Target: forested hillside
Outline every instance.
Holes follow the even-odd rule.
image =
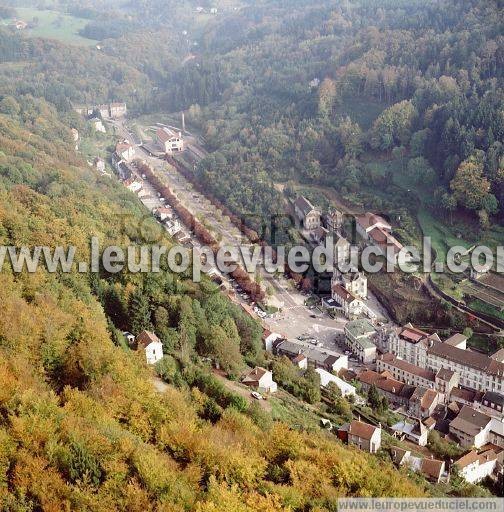
[[[192,120],[201,127],[209,146],[217,151],[198,169],[198,175],[236,210],[269,213],[275,209],[273,182],[292,180],[331,186],[344,195],[361,195],[371,180],[383,188],[392,187],[392,174],[373,175],[366,163],[393,154],[404,161],[403,173],[422,183],[429,183],[433,192],[433,206],[440,212],[458,209],[477,212],[486,228],[489,214],[502,218],[503,97],[502,84],[503,57],[502,12],[498,2],[465,1],[415,2],[398,0],[383,2],[362,0],[353,2],[258,2],[205,34],[206,51],[201,63],[193,61],[184,68],[185,80],[175,83],[174,104],[191,107]],[[270,186],[262,199],[255,193],[257,182]],[[379,208],[400,209],[386,196]],[[196,80],[196,93],[191,95]]]
[[[243,367],[244,359],[258,359],[261,327],[226,300],[212,283],[193,284],[188,276],[140,274],[107,274],[49,273],[40,268],[35,274],[13,274],[6,262],[0,275],[0,410],[0,508],[5,511],[116,510],[218,511],[334,510],[337,495],[418,495],[425,492],[387,463],[350,449],[322,434],[297,432],[280,423],[272,424],[269,415],[227,391],[210,376],[198,357],[211,353],[230,374]],[[153,221],[141,222],[145,214],[136,197],[111,178],[97,177],[75,153],[69,127],[61,122],[55,107],[29,95],[5,96],[0,103],[0,243],[4,245],[75,245],[82,258],[87,254],[90,235],[99,237],[102,247],[110,243],[125,245],[157,239],[160,234]],[[152,370],[146,367],[142,355],[127,348],[119,329],[137,332],[145,328],[155,329],[163,341],[166,356],[159,371],[171,384],[163,394],[155,390]]]
[[[89,236],[98,236],[102,245],[158,242],[159,230],[135,197],[112,178],[98,176],[74,150],[70,127],[85,133],[84,122],[72,111],[72,103],[126,101],[131,115],[186,110],[190,127],[203,135],[211,154],[195,170],[198,181],[237,213],[271,215],[283,204],[279,184],[289,191],[300,185],[327,186],[361,208],[383,209],[412,226],[402,232],[406,238],[418,230],[409,209],[415,201],[395,188],[404,176],[426,183],[435,201],[427,206],[438,214],[457,213],[474,218],[482,231],[502,219],[503,57],[501,4],[493,1],[329,0],[317,3],[306,0],[219,1],[217,16],[195,14],[200,1],[84,2],[48,0],[36,3],[88,19],[83,35],[101,40],[100,50],[33,38],[7,29],[0,31],[0,244],[5,245],[75,245],[82,258],[89,253]],[[8,511],[59,510],[274,511],[335,511],[337,496],[418,496],[433,490],[394,468],[390,462],[346,447],[324,431],[303,432],[271,419],[270,413],[227,390],[210,372],[205,360],[210,355],[231,378],[248,364],[262,364],[261,327],[207,281],[195,285],[188,275],[159,274],[55,273],[13,274],[6,263],[0,274],[0,509]],[[167,354],[156,370],[169,385],[162,394],[142,355],[128,349],[121,330],[137,333],[146,328],[156,330]],[[399,168],[384,170],[377,165],[393,157]]]

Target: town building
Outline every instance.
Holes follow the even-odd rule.
[[[163,358],[163,347],[162,343],[158,337],[152,332],[144,330],[136,337],[137,350],[142,350],[145,352],[146,360],[148,364],[154,364]]]
[[[273,379],[272,372],[261,367],[256,367],[246,374],[242,381],[242,383],[259,391],[265,393],[273,393],[277,391],[277,383]]]
[[[428,441],[428,436],[429,430],[420,420],[415,418],[411,419],[405,419],[391,426],[394,436],[400,440],[406,439],[420,446],[426,446]]]
[[[343,225],[344,218],[343,213],[333,208],[331,208],[324,216],[324,225],[330,232],[335,233],[339,233]]]
[[[93,163],[98,172],[103,173],[105,172],[105,162],[102,158],[98,157],[96,157]]]
[[[365,370],[357,375],[357,379],[360,383],[363,391],[368,392],[371,386],[375,386],[381,395],[385,396],[388,402],[395,407],[405,406],[406,408],[409,407],[409,401],[416,388],[403,383],[393,378],[386,372],[381,373],[381,374],[371,370]]]
[[[415,386],[422,386],[426,388],[434,387],[436,374],[433,372],[424,368],[419,367],[400,359],[392,353],[386,353],[377,359],[377,371],[380,372],[387,371],[396,379],[402,382]]]
[[[326,371],[325,369],[318,368],[314,371],[320,376],[321,387],[327,387],[331,383],[335,384],[340,391],[342,396],[346,397],[351,395],[355,397],[356,395],[356,388],[333,374]]]
[[[98,115],[103,119],[119,119],[125,117],[127,114],[127,108],[126,103],[119,103],[115,102],[110,104],[90,105],[78,105],[74,106],[74,111],[81,115],[86,117],[90,117]]]
[[[331,285],[331,293],[332,303],[325,303],[326,307],[332,307],[332,309],[339,311],[348,319],[352,320],[364,316],[374,319],[376,315],[370,310],[363,300],[358,298],[351,292],[347,290],[340,283],[335,283]]]
[[[171,219],[175,216],[174,215],[172,208],[163,206],[164,207],[159,207],[154,209],[153,212],[154,216],[160,221],[163,222]]]
[[[379,254],[385,256],[392,263],[397,263],[398,256],[403,247],[401,243],[391,234],[391,225],[381,216],[368,212],[364,214],[356,216],[356,228],[357,232],[365,242],[374,245],[378,250]]]
[[[346,267],[350,261],[350,257],[351,245],[349,241],[345,238],[341,236],[338,236],[336,241],[334,244],[334,261],[336,268],[340,271],[347,270]]]
[[[482,397],[480,404],[480,410],[485,413],[499,418],[504,418],[504,395],[490,391],[486,391]]]
[[[284,355],[293,361],[301,355],[307,358],[307,364],[316,368],[321,368],[331,372],[337,373],[342,369],[348,369],[348,357],[326,349],[308,345],[297,340],[287,340],[279,339],[273,343],[273,352],[277,355]],[[303,358],[299,358],[299,361],[294,364],[298,364]]]
[[[421,386],[417,386],[409,399],[408,412],[414,417],[423,419],[431,416],[438,405],[444,401],[444,396],[433,389],[428,389]]]
[[[426,458],[413,456],[409,450],[405,450],[401,448],[393,446],[390,451],[393,462],[399,467],[404,466],[417,473],[421,474],[433,483],[438,483],[443,480],[447,481],[449,478],[445,462],[440,460],[436,460],[432,458]]]
[[[138,194],[142,191],[143,187],[143,182],[139,179],[136,177],[129,177],[131,178],[125,180],[123,183],[126,188],[132,192]]]
[[[377,356],[376,346],[373,341],[377,332],[376,328],[367,320],[361,319],[348,322],[345,326],[344,330],[345,334],[345,343],[351,352],[356,356],[358,360],[364,363],[371,363],[375,361]]]
[[[377,427],[354,419],[351,423],[344,425],[338,429],[338,437],[349,445],[355,446],[364,451],[371,453],[377,453],[381,446],[381,427]]]
[[[454,464],[458,471],[460,476],[469,483],[475,484],[494,473],[498,463],[498,459],[497,455],[493,449],[489,449],[479,453],[475,450],[470,451],[457,460]]]
[[[96,132],[105,133],[106,133],[106,129],[101,119],[96,117],[92,118],[89,122],[90,122]]]
[[[332,285],[340,284],[343,288],[361,300],[366,300],[368,292],[366,275],[362,272],[356,271],[351,271],[343,273],[336,270],[333,274],[331,282]]]
[[[491,417],[468,406],[463,406],[456,418],[450,422],[449,429],[450,434],[456,438],[461,446],[467,448],[473,447],[478,448],[489,442],[490,442],[490,435],[492,419]]]
[[[120,161],[131,162],[135,156],[135,152],[134,145],[130,144],[128,140],[124,140],[117,143],[115,149],[115,153]]]
[[[159,127],[156,132],[156,137],[158,145],[162,148],[162,150],[165,154],[170,155],[184,151],[184,141],[181,132],[176,132],[167,127]]]
[[[294,210],[297,217],[302,227],[307,230],[314,230],[321,226],[321,211],[313,206],[311,202],[303,196],[299,196],[294,203]]]
[[[450,379],[444,383],[449,388],[456,384],[468,388],[484,392],[489,390],[504,395],[504,363],[497,359],[481,353],[462,348],[466,346],[466,337],[460,334],[453,336],[443,343],[437,334],[428,334],[414,327],[410,323],[402,328],[388,330],[379,340],[380,349],[385,352],[391,352],[399,358],[417,366],[428,369],[439,375],[438,382],[445,378]],[[458,374],[458,377],[445,373],[440,370],[448,370]]]
[[[282,339],[282,336],[280,334],[272,332],[266,329],[264,329],[262,338],[263,342],[264,348],[266,351],[273,352],[273,348],[274,342],[275,342],[279,339]]]

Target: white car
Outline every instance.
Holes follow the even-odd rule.
[[[263,396],[259,393],[255,391],[253,391],[252,390],[251,395],[254,399],[261,400],[263,399]]]

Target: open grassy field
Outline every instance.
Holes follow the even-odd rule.
[[[96,41],[79,36],[79,32],[88,22],[87,20],[64,14],[56,11],[48,10],[40,10],[33,8],[17,8],[18,18],[34,26],[25,30],[24,33],[33,37],[40,37],[58,40],[66,43],[80,45],[95,45]],[[5,20],[4,24],[9,24],[14,20]]]

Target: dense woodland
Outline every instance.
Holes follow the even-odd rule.
[[[71,110],[72,103],[126,100],[132,114],[187,110],[190,124],[203,135],[212,154],[196,169],[196,179],[237,214],[272,215],[282,203],[274,182],[299,182],[333,186],[343,193],[356,194],[368,183],[381,188],[391,183],[388,176],[368,176],[364,159],[391,153],[404,156],[405,170],[430,183],[440,206],[448,211],[463,209],[479,217],[482,226],[502,216],[503,65],[502,22],[496,1],[325,1],[317,4],[304,0],[242,2],[238,8],[198,23],[193,9],[208,2],[176,1],[114,2],[45,1],[39,3],[89,20],[82,34],[102,40],[102,50],[30,38],[6,29],[0,31],[0,244],[5,245],[75,245],[79,254],[88,255],[90,235],[99,236],[101,246],[159,241],[159,229],[134,196],[109,177],[98,177],[74,151],[70,127],[86,132],[84,122]],[[283,388],[312,404],[320,399],[319,383],[311,373],[301,378],[285,360],[265,361],[261,348],[261,327],[207,281],[194,285],[189,276],[134,274],[29,273],[13,274],[5,264],[0,275],[0,508],[7,511],[60,510],[335,511],[337,496],[414,496],[435,492],[425,482],[395,470],[386,456],[378,458],[345,447],[327,433],[296,431],[227,389],[210,372],[207,360],[215,361],[233,379],[248,365],[272,364]],[[120,331],[139,332],[147,327],[159,334],[167,355],[156,368],[169,387],[158,393],[142,355],[128,348]],[[361,121],[344,111],[349,99],[381,105],[372,122]]]

